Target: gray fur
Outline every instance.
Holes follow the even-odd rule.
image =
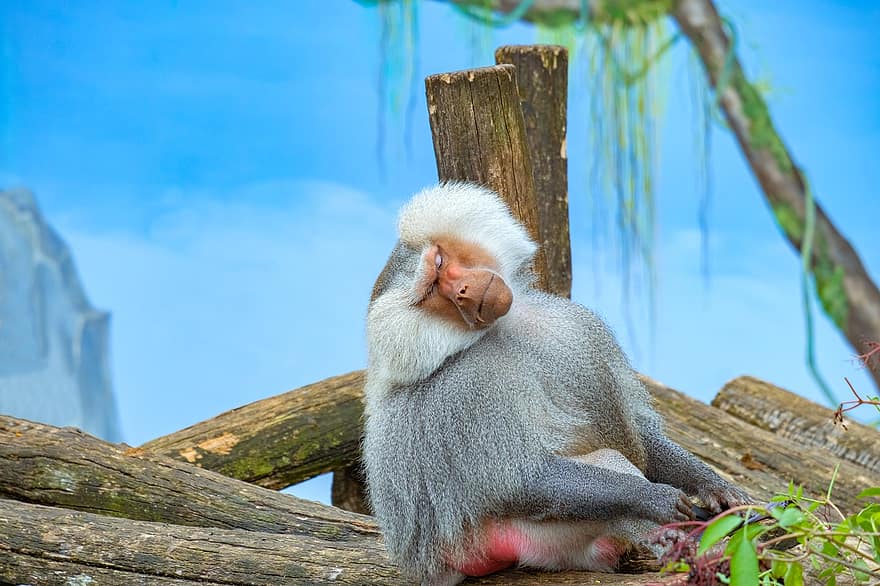
[[[584,522],[590,526],[607,521],[607,531],[631,541],[637,538],[619,521],[631,518],[639,529],[675,520],[682,489],[716,509],[748,497],[663,435],[661,420],[652,408],[650,399],[609,330],[595,314],[571,301],[532,290],[524,278],[513,275],[514,302],[509,313],[469,346],[447,357],[429,376],[410,384],[387,383],[376,351],[389,352],[388,347],[371,343],[367,385],[367,415],[364,454],[371,504],[382,527],[388,552],[409,577],[428,582],[450,575],[447,558],[466,549],[469,532],[487,518]],[[384,295],[411,284],[420,265],[419,249],[398,243],[376,286],[368,320],[374,337],[397,324],[373,320],[372,307]],[[644,477],[579,461],[575,457],[608,447],[621,453],[644,473]]]

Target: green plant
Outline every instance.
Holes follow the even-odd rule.
[[[681,537],[674,540],[663,559],[666,571],[683,572],[682,583],[705,585],[716,584],[772,586],[776,585],[797,586],[807,583],[819,583],[834,586],[841,580],[855,584],[878,584],[880,578],[880,487],[869,488],[858,496],[871,501],[856,514],[845,516],[831,499],[833,480],[823,498],[811,498],[803,495],[803,488],[789,484],[787,493],[778,495],[766,506],[745,506],[733,508],[705,522],[691,522],[666,527],[679,531]]]

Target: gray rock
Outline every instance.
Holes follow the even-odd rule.
[[[0,413],[61,426],[75,426],[109,441],[120,441],[120,430],[110,372],[109,337],[110,314],[95,309],[90,305],[78,277],[70,251],[58,235],[44,220],[32,194],[27,189],[0,191]]]

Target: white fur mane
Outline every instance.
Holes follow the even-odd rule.
[[[528,285],[528,272],[522,270],[531,260],[536,249],[523,226],[514,219],[506,205],[494,192],[476,185],[463,183],[449,183],[425,189],[414,196],[400,211],[398,227],[400,240],[422,254],[436,236],[449,236],[480,245],[498,260],[501,275],[513,291],[515,304],[518,292]],[[369,363],[366,391],[368,401],[380,398],[396,386],[411,384],[428,377],[449,357],[474,344],[487,330],[465,331],[424,311],[413,304],[413,290],[393,287],[374,300],[369,309],[367,324]]]
[[[508,208],[498,195],[486,188],[470,183],[448,183],[424,189],[414,196],[400,211],[398,226],[400,240],[416,248],[427,246],[433,237],[440,235],[452,236],[464,241],[476,243],[488,251],[500,262],[501,274],[509,283],[520,268],[531,260],[537,246],[532,242],[523,226],[512,216]]]

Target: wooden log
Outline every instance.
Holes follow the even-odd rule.
[[[839,469],[832,496],[835,503],[845,512],[854,513],[866,504],[855,497],[865,488],[880,485],[880,474],[867,468],[837,458],[825,449],[805,445],[757,427],[714,407],[688,397],[646,377],[642,377],[663,416],[669,437],[699,457],[725,477],[748,490],[756,499],[763,500],[786,490],[789,482],[804,486],[805,494],[815,497],[824,497],[837,465]]]
[[[667,422],[667,430],[670,437],[711,465],[724,476],[738,483],[759,498],[767,498],[777,492],[785,490],[789,481],[804,485],[812,495],[822,495],[830,481],[836,458],[825,449],[807,445],[758,428],[717,408],[705,404],[645,377],[646,385],[654,397],[657,409]],[[846,510],[854,510],[860,503],[854,496],[865,487],[880,485],[880,473],[845,461],[841,466],[839,479],[835,486],[834,497]],[[315,420],[341,421],[340,416],[332,411],[341,399],[334,398],[334,394],[362,396],[362,387],[353,385],[351,389],[330,390],[315,400],[321,401],[312,411]],[[315,458],[330,461],[336,459],[352,461],[358,458],[357,443],[345,443],[316,447]],[[361,433],[360,413],[346,422],[355,436]],[[248,427],[249,423],[243,419],[239,424]],[[178,460],[184,458],[177,453]]]
[[[264,533],[279,531],[301,534],[313,533],[318,539],[359,545],[379,538],[372,520],[221,477],[183,463],[175,463],[140,451],[109,445],[75,430],[55,428],[3,418],[0,439],[0,488],[3,496],[144,519],[172,520],[182,524],[251,528]],[[823,448],[807,448],[686,396],[648,379],[644,380],[666,421],[669,436],[761,500],[785,488],[789,480],[806,486],[809,494],[823,495],[836,462]],[[879,475],[849,462],[842,462],[833,497],[845,512],[860,506],[854,496],[863,488],[880,484]],[[575,583],[569,574],[545,577],[528,574],[528,581],[539,583]],[[40,553],[33,567],[62,571]],[[508,574],[502,574],[484,583],[505,583]],[[26,564],[21,557],[10,558],[10,565]],[[5,537],[9,518],[0,514]],[[34,436],[47,433],[49,438],[35,442]],[[69,542],[71,548],[79,547],[76,542]],[[199,482],[200,477],[214,482]],[[37,532],[34,527],[22,531]]]
[[[242,530],[179,526],[153,522],[136,521],[0,499],[0,522],[3,538],[0,542],[0,582],[18,584],[306,584],[332,583],[345,584],[404,584],[397,569],[386,557],[377,536],[356,542],[334,541],[306,535],[289,535]]]
[[[379,532],[373,519],[255,486],[144,451],[108,443],[73,428],[59,428],[0,415],[0,497],[127,518],[195,526],[242,529],[272,533],[293,533],[331,540],[358,542],[378,539]]]
[[[791,440],[801,445],[827,449],[837,457],[864,467],[880,475],[880,433],[877,429],[848,420],[845,429],[833,421],[834,411],[767,382],[748,376],[743,376],[728,382],[712,401],[712,405],[746,422]]]
[[[0,583],[53,585],[88,584],[174,585],[197,584],[251,585],[300,584],[405,584],[397,569],[388,559],[378,538],[360,542],[334,541],[306,535],[290,535],[241,530],[178,526],[161,523],[129,520],[0,499],[0,522],[3,537],[0,541]],[[579,572],[551,573],[518,570],[500,573],[468,583],[491,585],[518,583],[537,584],[594,584],[627,585],[658,583],[657,574],[632,575]]]
[[[470,181],[486,186],[499,193],[536,242],[540,242],[537,200],[516,79],[516,70],[511,64],[428,76],[425,81],[428,109],[439,179],[443,181]],[[540,249],[534,264],[538,286],[546,291],[548,282],[547,260]]]
[[[539,243],[546,257],[548,276],[547,290],[559,296],[570,297],[572,279],[568,200],[566,138],[567,110],[568,52],[564,47],[552,45],[501,46],[495,53],[496,63],[515,65],[516,78],[529,154],[532,162],[532,170],[537,202]]]
[[[0,582],[58,584],[81,574],[100,583],[184,584],[195,581],[231,583],[307,583],[321,582],[327,567],[339,573],[341,583],[399,583],[386,557],[374,519],[265,489],[143,451],[110,444],[72,428],[61,428],[0,416],[0,561]],[[522,572],[512,574],[532,583],[565,584],[596,577],[592,574],[557,575]],[[630,571],[652,567],[637,559],[630,567]],[[503,584],[507,578],[496,577],[482,583]],[[243,579],[244,570],[254,571],[253,578]],[[213,574],[229,566],[228,574]]]
[[[351,464],[357,453],[361,435],[363,371],[334,377],[273,397],[255,402],[221,414],[216,417],[146,443],[141,447],[146,451],[167,456],[268,488],[279,490],[310,478]]]

